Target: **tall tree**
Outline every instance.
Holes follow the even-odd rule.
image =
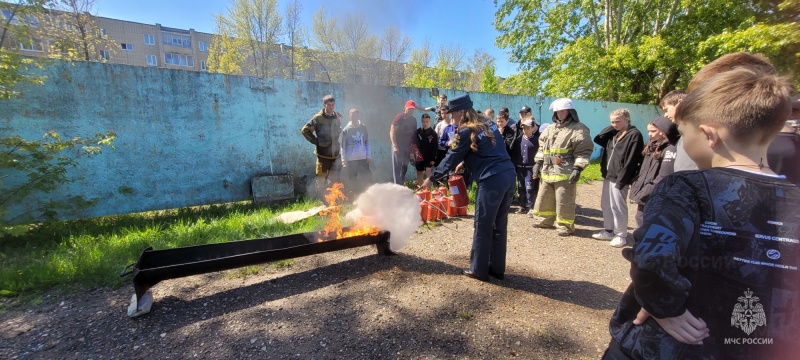
[[[290,60],[289,79],[296,79],[296,70],[305,70],[306,61],[297,59],[304,56],[304,50],[306,39],[306,32],[302,25],[300,18],[300,14],[302,7],[299,0],[294,0],[286,4],[284,23],[285,24],[284,31],[290,50]]]
[[[209,71],[220,72],[227,70],[237,70],[241,73],[262,77],[272,77],[278,69],[279,60],[276,54],[279,50],[278,42],[282,33],[282,16],[278,13],[276,0],[233,0],[227,9],[227,14],[215,16],[218,35],[212,37],[212,45],[209,50]]]
[[[420,88],[431,88],[437,86],[434,70],[431,66],[433,56],[429,40],[426,39],[421,48],[413,49],[410,54],[409,62],[406,66],[405,73],[405,79],[402,81],[404,86]]]
[[[320,53],[316,54],[319,61],[333,77],[334,81],[341,82],[358,82],[363,81],[363,76],[373,76],[378,74],[368,72],[376,66],[374,62],[378,54],[378,40],[376,36],[370,33],[368,25],[364,17],[348,14],[341,20],[334,17],[328,16],[326,9],[321,6],[314,15],[312,22],[312,29],[314,33],[314,45]]]
[[[499,83],[497,77],[495,73],[495,66],[493,62],[484,67],[481,73],[480,91],[490,93],[500,93],[500,88]]]
[[[498,46],[510,49],[512,62],[518,63],[523,71],[514,81],[525,93],[654,104],[669,90],[684,87],[699,67],[719,56],[732,51],[762,52],[784,70],[798,69],[798,45],[800,41],[800,26],[796,19],[788,21],[774,1],[750,0],[733,2],[724,0],[574,0],[556,1],[534,0],[506,0],[498,7],[494,25],[501,34],[496,41]]]
[[[101,28],[95,23],[95,16],[91,14],[96,11],[94,0],[57,0],[52,3],[54,11],[48,11],[47,15],[43,17],[43,32],[50,40],[49,57],[86,61],[109,61],[110,57],[117,53],[120,45],[114,40],[109,38]]]
[[[453,44],[442,44],[438,51],[435,66],[436,79],[438,87],[452,89],[464,89],[466,84],[466,75],[464,72],[464,53],[460,46]]]
[[[411,38],[402,34],[398,28],[392,25],[385,29],[380,41],[380,51],[381,59],[385,61],[385,78],[383,84],[390,86],[398,86],[402,81],[401,74],[397,73],[402,70],[402,64],[408,56],[411,46]]]
[[[472,56],[468,60],[466,64],[466,70],[468,78],[466,89],[470,91],[477,91],[483,88],[484,76],[488,67],[492,67],[491,71],[493,75],[495,70],[494,65],[496,60],[492,55],[481,49],[476,49]]]

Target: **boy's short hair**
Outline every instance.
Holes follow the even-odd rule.
[[[349,110],[349,114],[351,115],[355,113],[359,113],[359,110],[356,108],[352,108]]]
[[[439,99],[442,99],[447,100],[447,95],[443,93],[439,95]]]
[[[334,102],[335,102],[335,97],[334,99],[333,95],[327,94],[329,95],[325,95],[322,100],[323,100],[323,103]]]
[[[430,115],[426,113],[423,113],[421,117],[421,118],[425,119],[423,118],[430,118]]]
[[[619,116],[629,121],[631,120],[631,118],[629,110],[625,108],[621,108],[615,110],[611,112],[610,117],[614,117]]]
[[[687,88],[687,92],[690,93],[701,84],[716,75],[736,68],[742,67],[768,74],[776,74],[775,68],[768,58],[760,54],[753,54],[745,52],[737,52],[722,56],[701,68],[695,75],[690,82]]]
[[[665,95],[662,99],[659,105],[662,109],[668,105],[676,105],[685,98],[687,93],[683,90],[672,90]]]
[[[791,85],[785,78],[772,74],[752,70],[748,68],[740,67],[711,77],[687,95],[677,108],[676,115],[676,123],[697,126],[704,124],[717,124],[725,127],[735,139],[749,143],[766,144],[774,138],[784,125],[791,110]]]
[[[501,111],[497,114],[498,119],[499,118],[507,119],[509,118],[509,114],[505,112]]]

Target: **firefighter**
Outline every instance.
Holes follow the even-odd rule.
[[[533,211],[535,228],[554,228],[554,222],[559,236],[569,236],[574,234],[576,184],[580,177],[580,173],[588,164],[594,147],[588,127],[579,122],[578,116],[571,99],[565,98],[556,99],[549,107],[554,112],[552,119],[553,125],[547,127],[540,136],[539,142],[540,146],[535,157],[536,164],[533,169],[533,178],[541,178],[540,187]]]

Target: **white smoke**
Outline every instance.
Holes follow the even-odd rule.
[[[390,231],[390,246],[392,251],[397,251],[405,247],[410,237],[422,223],[420,216],[420,204],[414,192],[406,187],[391,183],[379,183],[371,186],[356,199],[355,204],[357,208],[346,214],[346,219],[354,222],[363,221],[367,225],[376,227],[381,230]]]

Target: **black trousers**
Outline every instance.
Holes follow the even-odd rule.
[[[516,169],[516,173],[518,184],[518,193],[520,206],[526,208],[532,208],[537,196],[539,185],[539,179],[532,179],[533,172],[532,171],[532,167],[518,167]]]
[[[347,162],[347,166],[344,168],[346,176],[347,186],[356,193],[359,193],[367,187],[371,185],[373,181],[372,174],[367,160],[353,160]]]

